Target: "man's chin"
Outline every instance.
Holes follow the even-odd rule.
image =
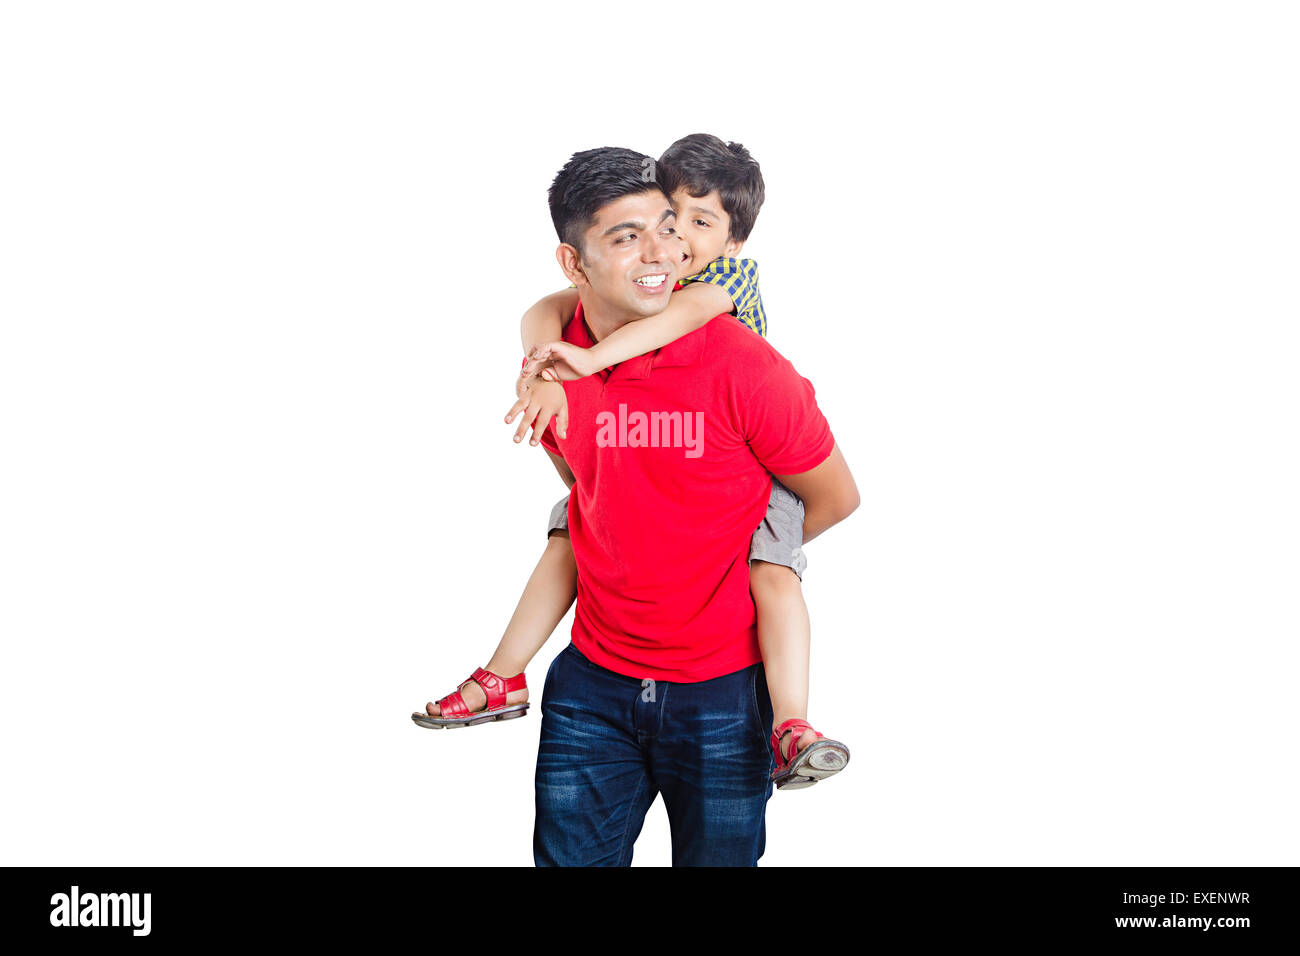
[[[664,310],[668,304],[668,297],[664,296],[662,301],[649,301],[642,299],[637,299],[630,303],[628,310],[638,317],[646,317],[658,314]]]

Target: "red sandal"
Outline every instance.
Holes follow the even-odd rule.
[[[770,742],[774,753],[776,766],[771,775],[771,779],[778,789],[797,789],[810,786],[842,770],[849,760],[849,749],[838,741],[826,738],[803,719],[791,718],[780,725],[773,731]],[[796,752],[798,739],[808,730],[813,731],[819,739]],[[783,754],[779,743],[786,731],[790,731],[789,754]]]
[[[440,716],[432,716],[426,712],[412,712],[412,720],[418,725],[434,729],[473,726],[478,724],[523,717],[529,706],[528,702],[506,706],[506,697],[509,692],[527,688],[524,672],[510,678],[504,678],[480,667],[455,691],[436,702],[440,709]],[[460,691],[471,681],[477,682],[486,694],[487,702],[485,709],[471,712],[465,702]]]

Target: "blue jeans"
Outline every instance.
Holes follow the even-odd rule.
[[[708,681],[689,683],[638,680],[595,665],[570,644],[551,662],[541,701],[542,721],[536,777],[535,863],[539,866],[629,866],[646,813],[661,792],[670,822],[673,866],[755,866],[765,847],[765,809],[773,788],[768,777],[774,765],[769,743],[773,714],[762,663]]]

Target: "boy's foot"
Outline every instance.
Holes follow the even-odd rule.
[[[774,751],[775,767],[770,777],[778,789],[797,789],[810,786],[842,770],[849,760],[848,748],[838,741],[825,738],[801,718],[791,718],[775,727],[770,739]]]
[[[478,667],[470,677],[455,691],[436,702],[427,702],[424,713],[412,712],[412,720],[418,725],[435,729],[471,726],[524,716],[529,708],[526,680],[523,673],[506,678]]]
[[[487,695],[480,685],[472,678],[458,687],[467,708],[472,712],[482,711],[487,705]],[[529,697],[527,687],[507,693],[505,702],[507,706],[526,703]],[[439,703],[429,701],[426,705],[426,711],[429,716],[437,717],[441,714]]]
[[[810,728],[802,733],[797,740],[795,753],[802,750],[819,739],[818,733]],[[781,754],[789,753],[789,741],[793,730],[786,730],[780,739],[779,747]],[[778,725],[773,725],[774,733]]]

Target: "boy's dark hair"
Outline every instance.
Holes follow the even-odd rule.
[[[684,187],[689,195],[701,198],[716,189],[730,220],[729,238],[742,242],[748,238],[764,200],[764,183],[759,164],[741,144],[722,140],[710,134],[697,133],[681,138],[670,146],[659,159],[658,178],[666,193],[671,197],[676,190]]]
[[[605,147],[575,153],[556,175],[548,193],[551,216],[560,241],[573,246],[583,255],[582,239],[585,232],[595,221],[597,212],[605,205],[624,196],[663,188],[655,179],[654,160],[646,155],[629,149]]]

